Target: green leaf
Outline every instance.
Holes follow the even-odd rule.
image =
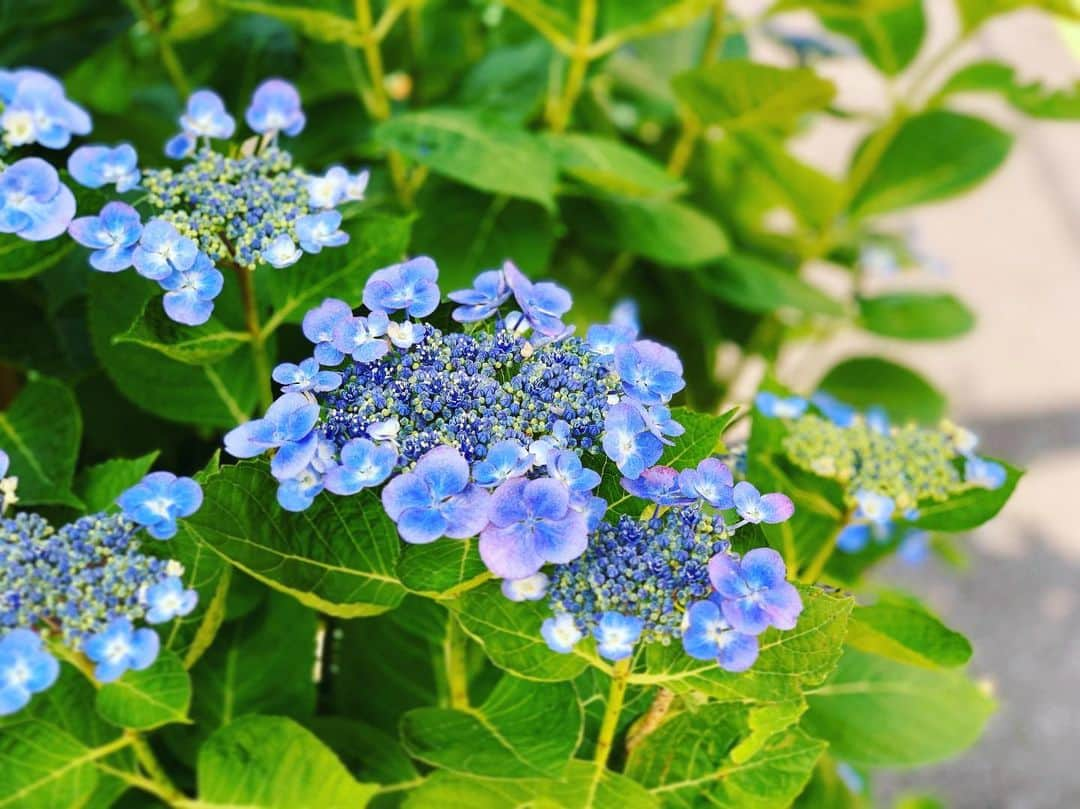
[[[331,10],[301,5],[292,5],[276,2],[266,2],[262,0],[215,0],[222,6],[231,10],[270,16],[296,27],[306,36],[319,41],[331,43],[344,43],[357,47],[363,45],[363,33],[355,21]]]
[[[1067,19],[1080,20],[1080,12],[1070,0],[955,0],[961,19],[964,32],[970,32],[992,17],[1008,13],[1025,8],[1040,9]]]
[[[614,139],[585,134],[548,134],[545,138],[561,170],[582,183],[612,194],[639,197],[671,197],[683,192],[685,184],[668,173],[665,168],[646,155]]]
[[[149,472],[160,452],[155,451],[139,458],[131,459],[116,458],[81,470],[76,480],[75,489],[87,512],[107,511],[115,507],[115,501],[122,493],[139,482]]]
[[[571,762],[562,779],[501,779],[481,778],[443,771],[437,772],[427,778],[421,786],[409,793],[402,809],[431,809],[435,807],[467,807],[471,809],[506,809],[510,807],[534,807],[542,809],[660,809],[660,802],[643,787],[625,776],[597,767],[591,762],[576,760]]]
[[[361,809],[377,791],[377,785],[360,783],[354,779],[336,756],[311,733],[293,721],[282,717],[250,716],[239,719],[218,731],[200,748],[198,759],[198,805],[207,809],[236,809],[294,809],[301,806],[318,807],[322,809]]]
[[[89,748],[63,730],[46,722],[30,720],[4,726],[0,735],[0,758],[5,765],[0,773],[0,807],[7,809],[51,809],[83,806],[93,794],[98,783],[98,774],[93,762],[109,753],[117,745]]]
[[[0,281],[10,281],[32,277],[54,266],[67,257],[77,255],[76,251],[81,249],[73,240],[62,237],[43,242],[28,241],[13,234],[0,234]]]
[[[396,738],[367,723],[338,716],[315,716],[303,723],[313,732],[341,759],[343,764],[356,776],[385,785],[394,785],[417,781],[422,778],[409,756],[403,749]]]
[[[723,434],[739,413],[739,408],[733,407],[718,415],[696,412],[684,407],[672,408],[672,417],[684,427],[686,432],[674,439],[674,445],[665,449],[661,464],[678,468],[693,467],[715,453],[724,451],[722,439]]]
[[[892,137],[874,168],[854,192],[851,204],[851,214],[860,218],[952,197],[973,187],[988,177],[1005,161],[1013,142],[1010,135],[982,119],[943,110],[932,110],[907,119]]]
[[[684,712],[667,721],[632,752],[625,772],[663,800],[665,808],[694,807],[704,805],[734,809],[786,809],[802,791],[826,745],[797,729],[774,734],[748,759],[737,759],[732,755],[740,741],[751,733],[747,708],[713,703],[694,711]]]
[[[573,686],[568,683],[535,683],[504,675],[482,705],[464,710],[429,707],[415,709],[406,713],[401,722],[401,737],[406,750],[415,758],[434,766],[462,773],[499,778],[560,777],[573,754],[581,734],[582,714]]]
[[[883,336],[907,340],[939,340],[950,339],[964,335],[975,326],[975,316],[968,307],[952,294],[916,293],[891,293],[872,297],[859,298],[861,323],[867,330]]]
[[[501,195],[494,196],[438,178],[433,178],[425,183],[416,203],[421,214],[414,227],[410,249],[416,254],[426,254],[436,257],[440,272],[439,283],[443,290],[469,288],[480,271],[500,266],[508,257],[532,277],[545,275],[555,244],[555,223],[548,212],[534,203]]]
[[[492,582],[462,595],[458,600],[450,605],[465,631],[479,644],[495,665],[526,679],[544,681],[572,680],[596,659],[585,651],[589,644],[579,644],[572,654],[556,654],[548,648],[540,633],[541,624],[550,614],[550,610],[544,602],[511,602],[503,596],[497,583]]]
[[[809,68],[781,68],[740,59],[730,59],[683,73],[673,78],[673,87],[677,97],[707,125],[717,125],[729,130],[792,126],[801,115],[827,107],[835,95],[835,86],[829,81],[818,76]]]
[[[973,487],[940,502],[934,501],[919,504],[919,515],[915,522],[918,527],[930,530],[955,532],[971,530],[987,522],[998,514],[1010,498],[1024,472],[1000,459],[990,459],[1002,464],[1007,472],[1005,484],[994,490]]]
[[[478,545],[475,539],[441,541],[420,545],[407,545],[403,548],[397,567],[397,574],[403,585],[411,590],[432,598],[444,598],[453,597],[457,589],[488,577],[491,577],[479,554]]]
[[[771,628],[761,635],[759,658],[748,672],[736,674],[723,671],[712,661],[700,661],[687,656],[678,643],[668,645],[654,644],[647,647],[645,672],[631,675],[631,683],[661,685],[679,693],[695,690],[723,702],[784,702],[798,699],[804,688],[820,684],[833,669],[839,657],[849,614],[853,606],[852,599],[831,594],[817,588],[800,587],[804,609],[794,630],[783,632]]]
[[[632,252],[668,266],[693,268],[714,260],[728,253],[729,241],[719,223],[687,204],[671,200],[600,196],[594,198],[566,197],[561,204],[563,217],[582,239],[611,250]]]
[[[976,741],[995,704],[960,671],[928,669],[910,666],[848,648],[835,672],[822,687],[807,695],[809,708],[802,725],[811,734],[827,741],[833,754],[851,763],[887,767],[923,765],[946,759],[964,750]]]
[[[962,68],[949,79],[935,97],[933,103],[939,104],[954,95],[968,93],[989,93],[998,95],[1020,112],[1035,118],[1055,120],[1080,120],[1080,82],[1075,82],[1070,89],[1053,89],[1038,81],[1021,83],[1014,68],[1001,62],[987,60],[969,64]]]
[[[181,529],[175,537],[167,543],[154,544],[150,549],[163,558],[174,559],[184,566],[183,580],[186,586],[198,591],[199,599],[194,610],[186,616],[176,617],[161,633],[163,647],[175,651],[189,670],[208,648],[225,617],[225,609],[230,583],[234,578],[232,569],[217,553],[196,540],[190,532]],[[201,482],[206,478],[201,474],[196,477]]]
[[[881,596],[876,603],[866,606],[858,606],[852,611],[846,644],[862,651],[883,656],[900,662],[927,668],[954,667],[965,664],[970,659],[972,647],[964,636],[948,628],[922,604],[915,599],[886,594]]]
[[[103,718],[116,726],[138,730],[149,730],[171,722],[188,722],[187,713],[191,698],[191,680],[176,654],[168,650],[163,650],[153,665],[142,671],[129,670],[118,680],[101,686],[96,695],[96,708]]]
[[[784,308],[790,308],[806,314],[840,317],[846,313],[841,303],[798,276],[796,272],[785,270],[750,254],[732,254],[721,259],[717,264],[704,268],[699,276],[702,286],[717,297],[743,310],[758,313],[771,313]]]
[[[620,0],[620,2],[601,4],[602,12],[601,20],[605,33],[605,39],[615,40],[620,43],[674,29],[682,28],[693,22],[713,6],[712,0]]]
[[[165,313],[159,300],[150,298],[136,319],[126,331],[112,338],[114,344],[132,343],[160,353],[173,360],[192,365],[211,364],[227,357],[251,339],[249,333],[231,330],[214,317],[205,324],[197,327],[185,326],[172,321]]]
[[[924,378],[910,369],[883,358],[866,356],[847,359],[832,367],[818,384],[818,388],[861,410],[877,405],[885,408],[893,419],[898,421],[911,420],[925,424],[937,422],[946,415],[947,402],[943,394]]]
[[[896,76],[911,64],[917,55],[924,40],[927,26],[922,0],[893,0],[883,3],[878,0],[841,0],[837,2],[821,4],[824,8],[819,12],[823,23],[830,29],[855,41],[860,50],[875,67],[888,76]],[[832,15],[826,10],[828,5],[842,6],[842,13]]]
[[[478,189],[534,201],[553,211],[556,174],[556,163],[542,140],[522,129],[513,127],[496,117],[467,111],[443,108],[412,112],[397,116],[379,125],[374,136],[383,147],[398,151],[436,172]]]
[[[254,369],[248,352],[237,352],[213,365],[193,366],[170,359],[159,352],[133,343],[113,344],[113,336],[126,330],[147,304],[147,299],[157,295],[150,282],[134,273],[103,274],[91,272],[88,284],[89,322],[94,351],[109,377],[124,396],[138,406],[158,416],[174,421],[218,427],[233,427],[253,410],[257,395]],[[231,292],[227,285],[223,298]]]
[[[396,526],[390,521],[376,495],[368,491],[346,498],[323,496],[303,513],[284,513],[276,503],[276,484],[263,461],[228,466],[207,477],[203,485],[205,499],[199,511],[183,522],[181,529],[246,573],[312,607],[339,617],[373,615],[396,607],[406,590],[394,573],[400,549]]]
[[[18,477],[17,497],[23,505],[62,505],[79,508],[83,505],[71,489],[82,432],[82,420],[78,405],[70,389],[62,383],[46,378],[39,378],[27,383],[5,413],[0,411],[0,445],[10,457],[9,475]]]
[[[328,296],[344,300],[352,306],[359,306],[366,280],[374,270],[401,261],[408,247],[412,220],[409,216],[394,215],[362,208],[359,213],[343,221],[341,227],[349,236],[349,242],[344,246],[326,249],[315,255],[307,255],[290,267],[278,269],[264,268],[257,270],[255,278],[262,298],[264,293],[272,305],[273,316],[264,323],[264,329],[281,322],[300,323],[308,310],[317,306]]]

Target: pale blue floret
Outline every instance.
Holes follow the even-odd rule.
[[[479,273],[472,288],[449,293],[450,300],[461,305],[454,309],[451,316],[456,321],[463,323],[471,323],[485,320],[497,313],[500,306],[508,300],[511,294],[502,270],[490,270]]]
[[[853,407],[842,402],[830,395],[822,391],[818,391],[811,396],[810,401],[829,420],[839,427],[848,427],[852,425],[858,415],[858,411]]]
[[[334,349],[360,363],[371,363],[386,355],[389,350],[389,343],[386,336],[390,321],[384,312],[374,311],[367,317],[349,317],[338,322],[334,330],[332,345]]]
[[[387,445],[379,445],[368,439],[358,438],[350,441],[340,449],[340,464],[330,469],[325,476],[324,482],[326,490],[339,495],[352,495],[366,488],[371,488],[379,485],[386,481],[394,470],[398,457],[396,450]]]
[[[771,548],[758,548],[748,552],[739,558],[727,553],[719,553],[708,562],[709,578],[719,597],[724,620],[737,631],[745,634],[758,635],[771,625],[784,630],[793,629],[802,610],[801,597],[793,585],[786,580],[786,568],[781,555]]]
[[[301,107],[300,97],[295,87],[284,80],[273,78],[261,83],[253,95],[252,101],[245,114],[245,120],[252,130],[261,134],[273,135],[280,131],[290,136],[295,136],[303,129],[306,119]]]
[[[572,652],[577,643],[583,638],[583,634],[576,624],[572,615],[565,613],[561,613],[555,616],[545,619],[541,626],[541,635],[551,650],[558,653],[565,654]]]
[[[628,402],[622,402],[609,408],[605,418],[602,445],[607,456],[614,461],[620,472],[628,478],[637,478],[649,467],[656,463],[662,455],[663,446],[660,440],[649,431],[638,407]]]
[[[607,612],[600,619],[593,631],[597,644],[597,651],[600,656],[612,661],[618,661],[631,656],[644,627],[644,622],[639,618],[614,612]]]
[[[474,463],[472,469],[474,483],[486,487],[496,487],[508,479],[525,475],[532,467],[534,459],[529,450],[516,440],[508,439],[493,443],[489,448],[484,458]]]
[[[685,469],[679,473],[679,487],[685,495],[698,499],[717,509],[729,509],[734,507],[733,492],[734,485],[732,472],[726,464],[715,458],[706,458],[698,464],[697,469]]]
[[[29,67],[10,71],[0,70],[0,104],[3,108],[0,119],[4,143],[8,146],[23,146],[36,143],[51,149],[67,148],[72,135],[87,135],[91,129],[91,119],[84,109],[67,99],[62,84],[49,74]]]
[[[655,405],[666,404],[672,396],[685,386],[682,363],[673,350],[652,341],[641,340],[618,346],[615,351],[615,367],[625,392],[643,405]]]
[[[488,521],[480,535],[479,552],[485,564],[498,578],[519,579],[533,575],[546,563],[567,563],[580,556],[586,548],[588,529],[584,514],[570,507],[571,495],[566,485],[557,480],[546,478],[533,479],[513,478],[501,484],[491,496]]]
[[[196,243],[191,239],[181,235],[174,225],[162,219],[153,219],[143,227],[139,242],[134,251],[132,258],[136,271],[141,275],[152,280],[161,281],[177,270],[187,270],[192,267],[199,252]]]
[[[531,576],[515,580],[503,580],[501,587],[502,594],[508,599],[515,602],[536,601],[543,599],[546,595],[549,584],[549,577],[541,571]]]
[[[0,233],[12,233],[30,241],[46,241],[62,234],[71,222],[75,212],[75,200],[71,190],[61,183],[55,169],[45,161],[35,157],[28,157],[17,161],[0,172]]]
[[[288,234],[282,233],[274,238],[262,252],[262,258],[273,267],[280,269],[293,265],[302,257],[303,252]]]
[[[342,376],[339,372],[320,370],[319,364],[313,357],[302,361],[299,365],[291,363],[282,363],[275,367],[272,373],[272,378],[282,385],[282,393],[326,392],[334,390],[341,386]]]
[[[95,663],[94,676],[101,684],[117,680],[128,670],[143,670],[150,667],[157,658],[160,647],[160,640],[156,632],[148,628],[135,629],[130,618],[117,618],[112,621],[100,632],[90,637],[84,642],[82,650],[90,660]]]
[[[755,405],[762,414],[770,418],[793,419],[800,417],[806,412],[809,403],[804,398],[797,396],[784,397],[768,391],[764,391],[757,394],[755,401]]]
[[[144,599],[147,608],[145,618],[148,623],[155,624],[164,623],[179,617],[188,616],[194,609],[198,600],[198,593],[193,589],[185,589],[179,577],[169,576],[158,583],[147,588]]]
[[[387,514],[396,523],[401,539],[414,544],[429,543],[443,536],[461,539],[476,536],[488,523],[490,495],[484,489],[471,483],[468,462],[456,448],[439,445],[421,457],[412,471],[401,474],[391,480],[382,491],[382,501]],[[530,575],[536,570],[531,570],[522,575]]]
[[[191,326],[202,325],[208,321],[214,309],[213,302],[222,291],[224,282],[223,276],[213,265],[209,258],[200,252],[190,268],[183,270],[178,269],[159,281],[160,286],[167,292],[163,297],[163,305],[166,313],[173,321]]]
[[[315,454],[318,447],[317,436],[312,432],[319,417],[319,405],[308,399],[304,394],[287,393],[274,402],[263,417],[244,423],[227,433],[224,440],[226,451],[238,458],[248,458],[258,456],[271,449],[278,449],[271,465],[271,471],[280,481],[294,476],[306,468]]]
[[[743,520],[750,523],[762,523],[773,524],[783,522],[790,518],[794,512],[794,504],[788,496],[778,493],[761,494],[749,481],[741,481],[733,487],[732,497],[735,509]]]
[[[29,629],[17,628],[10,631],[0,639],[0,716],[7,716],[20,710],[28,704],[32,695],[46,690],[54,684],[59,674],[59,663],[44,647],[40,637]]]
[[[139,214],[133,207],[122,202],[108,202],[97,216],[78,217],[69,224],[68,232],[75,241],[94,250],[88,261],[93,268],[103,272],[118,272],[132,266],[135,251],[143,230]]]
[[[72,153],[68,160],[68,171],[75,180],[83,186],[96,189],[108,185],[115,185],[117,193],[123,193],[136,187],[141,177],[136,150],[129,144],[124,143],[114,147],[99,145],[81,146]]]
[[[364,305],[374,312],[389,312],[403,309],[410,317],[421,318],[431,314],[438,307],[440,295],[436,280],[438,273],[436,265],[429,257],[420,256],[400,264],[381,269],[372,274],[365,285],[363,296]]]
[[[344,353],[333,346],[334,334],[339,324],[352,318],[352,311],[348,304],[338,299],[329,298],[324,300],[320,306],[307,312],[302,320],[302,331],[305,337],[316,346],[313,357],[322,365],[336,365],[344,359]]]
[[[202,506],[203,494],[200,485],[189,477],[178,477],[168,472],[154,472],[144,477],[142,481],[124,492],[117,500],[125,518],[145,527],[152,536],[158,539],[170,539],[177,533],[177,519],[191,516]]]
[[[621,479],[621,487],[634,496],[654,502],[660,505],[669,505],[692,503],[695,498],[684,493],[679,486],[679,474],[675,469],[665,466],[655,466],[645,470],[638,478],[630,479],[625,477]]]
[[[349,235],[340,229],[342,214],[337,211],[329,210],[300,217],[295,224],[295,228],[300,245],[305,252],[314,254],[320,252],[323,247],[334,247],[346,244],[349,240]]]
[[[1007,481],[1007,471],[1003,465],[994,461],[976,456],[970,456],[965,460],[964,475],[964,481],[972,485],[990,490],[999,489]]]
[[[235,121],[225,109],[224,103],[218,94],[209,90],[198,90],[188,97],[185,111],[179,120],[183,131],[197,137],[220,139],[230,139],[235,131]]]
[[[506,281],[524,318],[535,332],[543,336],[554,337],[566,334],[567,328],[560,318],[571,308],[572,302],[571,296],[566,290],[551,282],[531,282],[512,262],[504,263],[503,272]]]
[[[313,176],[308,179],[306,188],[311,205],[317,209],[332,209],[347,199],[348,189],[350,185],[350,178],[346,170],[340,166],[333,166],[322,176]]]
[[[719,605],[713,600],[699,601],[689,605],[684,620],[682,640],[684,651],[694,659],[715,660],[722,669],[736,673],[748,670],[757,659],[759,650],[758,639],[755,635],[735,631],[723,616]]]

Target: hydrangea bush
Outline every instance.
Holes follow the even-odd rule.
[[[964,535],[1003,509],[1022,474],[949,419],[945,396],[923,376],[883,356],[849,356],[816,380],[780,372],[789,345],[811,350],[845,326],[893,340],[941,340],[967,332],[974,317],[956,295],[932,290],[940,265],[895,212],[967,191],[1005,161],[1012,136],[953,105],[960,94],[993,93],[1032,117],[1076,118],[1077,95],[1018,82],[1011,66],[987,61],[946,70],[952,49],[1013,5],[957,2],[958,42],[912,69],[926,26],[920,0],[840,12],[820,4],[778,3],[752,18],[703,0],[371,4],[361,0],[346,12],[333,3],[93,4],[93,40],[75,9],[56,8],[9,43],[0,81],[0,753],[0,806],[352,807],[854,807],[871,805],[874,770],[936,763],[975,743],[994,703],[966,670],[971,645],[913,596],[883,586],[876,569],[894,555],[912,564],[961,554]],[[790,138],[827,117],[862,129],[846,174],[833,177],[793,154]],[[886,80],[908,78],[882,111],[849,110],[818,63],[862,58]],[[827,265],[842,280],[827,292],[802,275],[807,264]],[[764,40],[786,55],[783,66],[757,60]],[[894,280],[925,268],[922,292]]]

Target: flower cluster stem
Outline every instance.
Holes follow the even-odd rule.
[[[135,13],[147,27],[150,31],[158,49],[162,64],[171,82],[179,94],[185,98],[191,93],[191,84],[187,77],[181,62],[154,11],[146,0],[130,0],[130,5]]]
[[[159,790],[161,795],[165,797],[172,803],[185,800],[186,796],[178,789],[159,762],[147,741],[137,733],[132,732],[132,746],[139,764]]]
[[[443,647],[444,665],[451,708],[466,711],[470,706],[468,691],[468,680],[466,654],[466,638],[455,616],[451,613],[448,617]]]
[[[799,580],[805,583],[812,584],[816,583],[824,571],[826,566],[836,549],[839,536],[850,520],[850,514],[845,514],[836,529],[821,546],[799,576]]]
[[[269,358],[266,347],[266,336],[261,326],[253,271],[237,265],[233,264],[239,282],[244,310],[246,326],[250,336],[251,352],[261,408],[265,411],[273,402]]]
[[[606,767],[610,756],[618,726],[618,721],[622,711],[631,668],[631,660],[627,658],[616,662],[612,669],[612,680],[596,745],[594,756],[594,761],[598,772],[602,772]]]
[[[570,58],[570,62],[562,92],[549,111],[548,120],[551,130],[557,133],[564,132],[568,126],[574,106],[581,92],[590,59],[589,50],[595,30],[597,14],[597,0],[580,0],[575,46]]]

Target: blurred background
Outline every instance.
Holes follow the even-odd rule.
[[[955,421],[973,427],[989,453],[1010,459],[1029,470],[1005,511],[963,546],[967,567],[957,573],[935,557],[914,568],[896,560],[879,575],[927,599],[949,624],[970,637],[975,648],[971,673],[987,678],[1001,706],[980,743],[956,761],[903,774],[881,774],[876,785],[884,797],[909,789],[938,794],[956,808],[1026,809],[1080,806],[1080,767],[1075,766],[1080,735],[1080,537],[1070,507],[1080,487],[1080,255],[1080,124],[1023,119],[1003,104],[980,97],[969,106],[1018,136],[1006,163],[991,181],[971,195],[900,216],[895,223],[912,233],[919,248],[933,258],[917,281],[924,288],[936,272],[941,289],[962,292],[978,315],[977,329],[957,341],[935,344],[900,343],[853,331],[814,351],[791,350],[781,362],[780,377],[809,385],[839,358],[854,353],[879,353],[918,368],[949,394]],[[1047,16],[1022,11],[990,22],[950,63],[993,57],[1017,66],[1023,78],[1063,89],[1080,79],[1075,43],[1080,43],[1080,28],[1055,23]],[[856,108],[884,109],[881,78],[858,60],[828,60],[816,68],[837,82],[841,100]],[[839,171],[855,136],[843,125],[824,122],[795,142],[795,151],[820,166]],[[927,53],[933,53],[954,32],[955,16],[946,0],[930,0]],[[750,11],[759,3],[735,4]]]

